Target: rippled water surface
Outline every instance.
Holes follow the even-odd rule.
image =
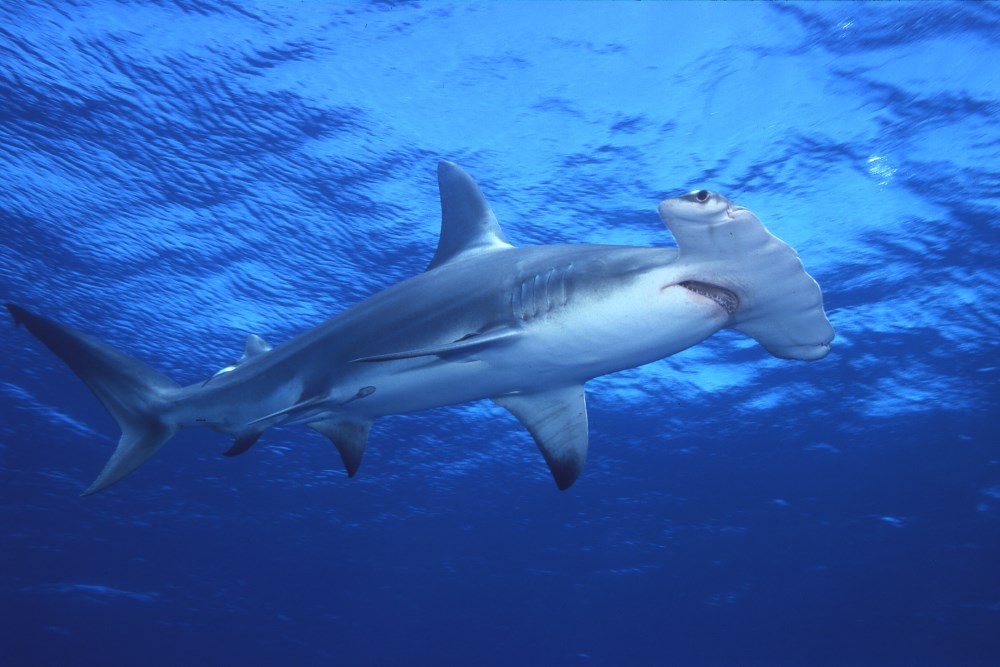
[[[33,2],[0,3],[0,296],[95,335],[184,383],[198,382],[239,356],[248,332],[278,343],[425,267],[436,246],[439,217],[435,168],[441,158],[458,162],[476,176],[512,243],[674,244],[655,212],[660,199],[694,189],[711,188],[750,208],[797,251],[821,285],[837,335],[831,355],[813,364],[778,360],[736,332],[725,332],[670,359],[589,382],[590,457],[576,486],[558,493],[529,435],[507,413],[487,402],[379,420],[358,476],[348,480],[330,443],[300,427],[274,429],[243,457],[223,459],[230,440],[211,432],[186,431],[131,477],[101,495],[79,498],[115,446],[117,427],[79,381],[21,328],[0,325],[0,653],[5,664],[696,665],[994,665],[1000,663],[1000,448],[997,434],[1000,268],[1000,5],[992,3],[357,3],[186,0]]]

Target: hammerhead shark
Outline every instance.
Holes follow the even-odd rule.
[[[759,342],[770,354],[783,359],[818,360],[828,353],[835,333],[824,310],[821,290],[792,248],[770,233],[752,212],[711,191],[700,190],[661,202],[657,211],[677,241],[677,248],[571,244],[515,247],[507,239],[476,182],[456,164],[441,161],[438,172],[442,217],[439,244],[427,270],[377,293],[285,343],[273,348],[256,334],[247,338],[243,358],[202,382],[183,387],[143,363],[91,337],[12,304],[6,304],[14,319],[63,360],[84,382],[117,421],[123,433],[109,461],[83,495],[100,492],[130,474],[184,426],[207,426],[236,437],[227,455],[243,453],[271,426],[303,423],[332,440],[350,477],[359,468],[371,425],[377,418],[488,398],[512,413],[532,434],[560,490],[570,487],[581,473],[589,444],[584,384],[592,378],[653,362],[693,346],[723,328],[737,329]]]

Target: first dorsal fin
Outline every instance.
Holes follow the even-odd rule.
[[[477,184],[468,173],[454,163],[443,161],[438,165],[438,176],[442,214],[441,232],[437,250],[428,268],[433,269],[459,256],[510,246],[496,218]]]

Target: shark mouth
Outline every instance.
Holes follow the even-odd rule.
[[[719,286],[707,283],[695,281],[685,281],[678,284],[683,288],[708,298],[714,301],[728,313],[732,314],[739,308],[739,298],[732,292]]]

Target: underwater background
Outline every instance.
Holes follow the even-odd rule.
[[[125,481],[94,497],[79,498],[113,451],[119,429],[64,364],[7,317],[0,327],[0,657],[3,665],[1000,665],[1000,344],[1000,5],[989,3],[367,3],[212,0],[0,2],[0,297],[90,333],[188,385],[239,358],[247,333],[280,343],[383,288],[423,270],[435,250],[439,220],[436,163],[453,159],[476,177],[512,243],[674,244],[654,210],[662,198],[709,187],[748,207],[796,250],[821,286],[837,336],[830,355],[815,364],[777,360],[739,333],[726,331],[673,358],[589,382],[590,458],[576,486],[559,493],[527,431],[489,401],[381,420],[374,426],[360,473],[349,481],[330,442],[301,426],[271,430],[243,457],[223,458],[231,439],[208,431],[186,430]]]

